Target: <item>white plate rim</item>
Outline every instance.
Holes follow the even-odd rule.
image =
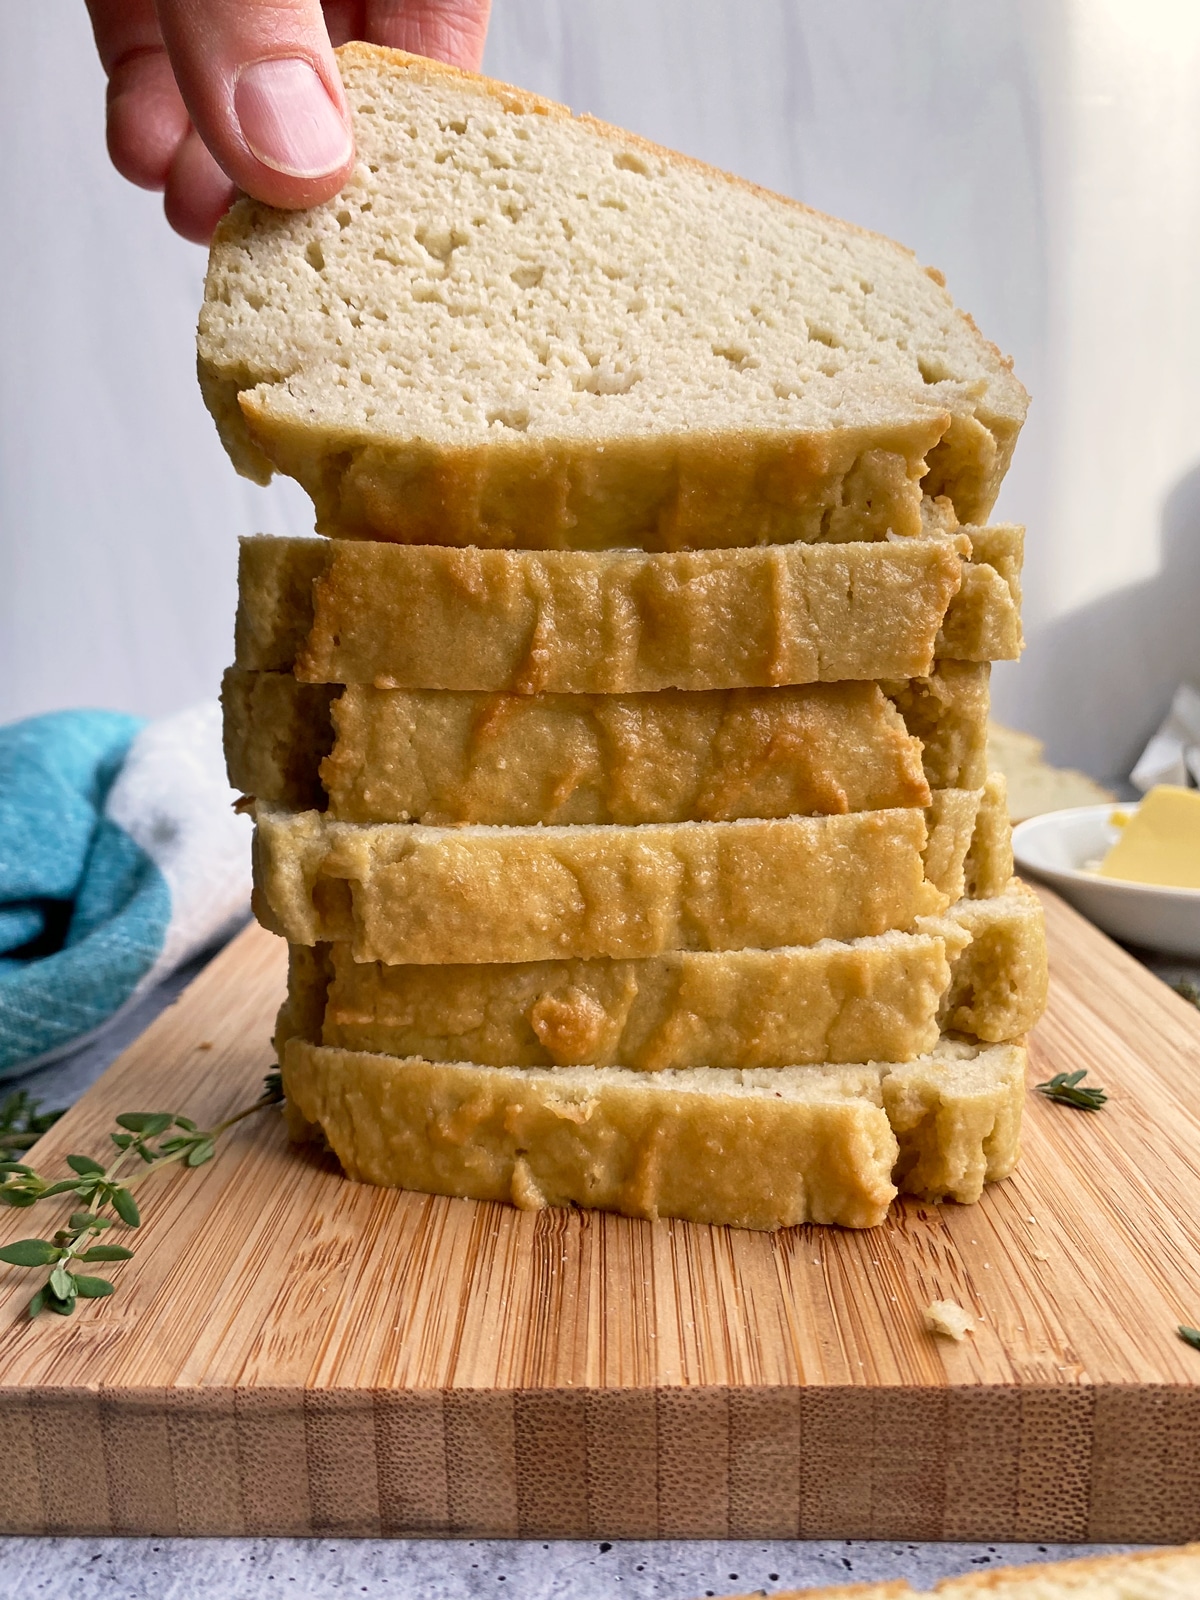
[[[1015,862],[1023,871],[1040,878],[1075,882],[1098,890],[1128,897],[1146,896],[1167,897],[1185,906],[1200,902],[1200,888],[1179,887],[1141,883],[1131,880],[1112,878],[1079,868],[1040,865],[1022,855],[1022,845],[1025,838],[1039,829],[1070,818],[1103,818],[1119,812],[1129,816],[1136,810],[1139,802],[1111,802],[1102,804],[1059,809],[1029,818],[1014,826],[1012,838]]]

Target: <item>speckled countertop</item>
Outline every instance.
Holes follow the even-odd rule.
[[[601,1543],[494,1541],[23,1539],[0,1540],[0,1597],[45,1596],[71,1600],[190,1600],[195,1596],[274,1600],[289,1594],[309,1600],[358,1595],[403,1597],[407,1600],[466,1600],[507,1594],[527,1600],[693,1600],[699,1597],[904,1577],[924,1589],[943,1577],[991,1566],[1091,1553],[1093,1547],[867,1543],[858,1541]]]

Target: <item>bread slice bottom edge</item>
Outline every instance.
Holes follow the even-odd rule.
[[[511,1203],[523,1209],[574,1205],[651,1219],[663,1217],[765,1230],[812,1222],[862,1228],[880,1225],[897,1193],[974,1203],[987,1183],[1008,1176],[1018,1159],[1026,1061],[1023,1043],[983,1046],[945,1036],[929,1054],[907,1062],[744,1070],[700,1068],[645,1074],[618,1067],[515,1068],[403,1058],[322,1046],[294,1036],[279,1042],[292,1137],[322,1136],[352,1180],[437,1194]]]

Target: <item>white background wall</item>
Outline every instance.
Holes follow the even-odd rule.
[[[996,703],[1003,716],[1048,738],[1052,754],[1103,775],[1125,771],[1180,676],[1200,677],[1200,0],[496,0],[486,69],[899,238],[946,272],[953,293],[1015,361],[1035,403],[997,513],[1029,523],[1026,660],[996,673]],[[80,702],[161,712],[211,694],[231,649],[236,534],[246,531],[301,532],[312,526],[306,499],[286,483],[262,491],[234,477],[195,390],[191,341],[202,281],[203,253],[169,235],[156,198],[128,188],[108,169],[103,144],[103,83],[78,0],[0,0],[0,213],[8,224],[0,268],[0,719]]]

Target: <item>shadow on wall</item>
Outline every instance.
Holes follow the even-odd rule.
[[[1198,464],[1182,477],[1163,503],[1160,570],[1151,580],[1111,592],[1099,600],[1042,627],[1032,636],[1021,664],[1021,701],[1026,709],[1022,725],[1047,740],[1047,755],[1056,762],[1081,767],[1102,780],[1124,779],[1167,709],[1176,684],[1187,679],[1200,686],[1200,468]],[[1106,764],[1097,752],[1108,751],[1107,771],[1096,769]]]

